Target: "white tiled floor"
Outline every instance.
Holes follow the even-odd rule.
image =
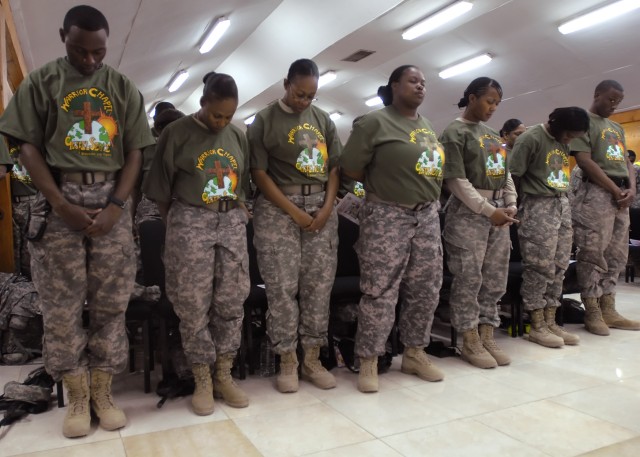
[[[580,346],[549,349],[530,343],[524,338],[511,339],[503,332],[497,332],[500,344],[512,355],[512,366],[480,371],[457,358],[434,359],[447,375],[442,383],[427,383],[399,371],[401,359],[396,357],[390,372],[380,377],[380,393],[364,395],[355,390],[356,376],[345,369],[334,369],[339,387],[329,391],[321,391],[303,382],[298,393],[283,395],[275,391],[272,379],[253,377],[239,382],[251,396],[251,405],[244,409],[234,409],[219,403],[213,416],[196,417],[189,411],[189,398],[169,400],[161,409],[155,408],[158,398],[154,393],[143,395],[141,374],[125,374],[117,378],[113,388],[117,399],[128,415],[129,425],[118,432],[105,432],[94,426],[89,437],[73,440],[65,439],[61,433],[61,423],[65,410],[56,408],[39,415],[32,415],[8,428],[0,428],[0,456],[29,455],[44,457],[105,456],[291,456],[306,455],[318,457],[480,456],[639,456],[640,450],[640,333],[613,330],[610,337],[596,337],[577,325],[569,325],[582,339]],[[640,284],[620,284],[618,297],[619,309],[628,317],[640,319]],[[23,379],[33,366],[17,367],[1,366],[0,384]]]

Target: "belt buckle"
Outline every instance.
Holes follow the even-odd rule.
[[[227,199],[222,199],[218,200],[218,211],[221,212],[228,212],[229,208],[229,200]]]
[[[93,184],[96,182],[94,173],[90,171],[81,171],[82,179],[83,184],[88,185]]]
[[[499,200],[501,197],[500,192],[501,194],[502,189],[496,189],[492,191],[494,192],[493,193],[492,200],[495,201]]]
[[[307,196],[311,194],[311,185],[309,184],[305,184],[301,185],[301,193],[303,196]]]

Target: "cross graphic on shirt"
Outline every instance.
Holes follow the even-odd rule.
[[[91,111],[91,103],[87,101],[83,103],[83,110],[74,110],[72,115],[83,117],[84,121],[84,130],[85,134],[92,134],[92,121],[94,117],[98,117],[102,115],[102,111]]]
[[[303,136],[303,140],[300,141],[298,145],[308,148],[309,154],[311,159],[311,157],[313,148],[317,143],[317,141],[312,141],[308,133],[304,133]]]
[[[221,161],[215,159],[215,164],[213,168],[206,169],[205,172],[210,173],[215,173],[217,177],[218,183],[218,189],[224,189],[224,176],[230,174],[233,170],[228,166],[223,168],[221,165]]]

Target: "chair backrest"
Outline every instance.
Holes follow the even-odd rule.
[[[509,228],[510,232],[510,238],[512,246],[509,261],[512,262],[520,262],[522,259],[520,248],[518,233],[516,224],[512,224]]]
[[[336,277],[355,276],[360,276],[359,262],[358,257],[355,251],[354,246],[359,236],[359,226],[344,217],[339,216],[338,229],[338,235],[339,241],[338,248]]]
[[[164,223],[160,220],[148,220],[141,223],[138,228],[141,254],[141,259],[145,286],[158,285],[164,293],[165,285],[165,272],[162,257],[162,252],[165,241],[165,228]]]

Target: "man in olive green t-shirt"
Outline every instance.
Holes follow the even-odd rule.
[[[612,80],[605,80],[598,84],[590,110],[590,128],[586,136],[573,140],[571,144],[571,150],[579,167],[572,182],[571,194],[574,241],[577,248],[577,278],[586,312],[585,317],[585,327],[592,333],[605,336],[610,334],[609,328],[640,330],[640,322],[624,318],[615,310],[615,289],[619,275],[626,264],[628,252],[629,207],[636,196],[636,182],[628,177],[634,175],[633,165],[626,159],[624,131],[620,125],[608,119],[624,97],[622,85]]]
[[[125,413],[114,405],[111,390],[112,375],[125,369],[128,357],[128,345],[124,316],[134,283],[135,261],[131,222],[126,203],[138,177],[141,164],[141,149],[154,143],[146,119],[142,96],[130,80],[102,62],[106,54],[109,25],[101,12],[89,6],[77,6],[67,11],[60,34],[68,56],[53,61],[30,73],[20,85],[0,120],[0,131],[20,147],[20,158],[39,191],[28,227],[29,247],[32,257],[32,277],[41,302],[44,326],[44,361],[46,370],[57,380],[62,379],[68,391],[69,405],[63,425],[63,434],[67,437],[86,436],[90,430],[90,404],[104,430],[115,430],[126,425]],[[85,305],[90,315],[89,330],[83,329],[82,316]]]

